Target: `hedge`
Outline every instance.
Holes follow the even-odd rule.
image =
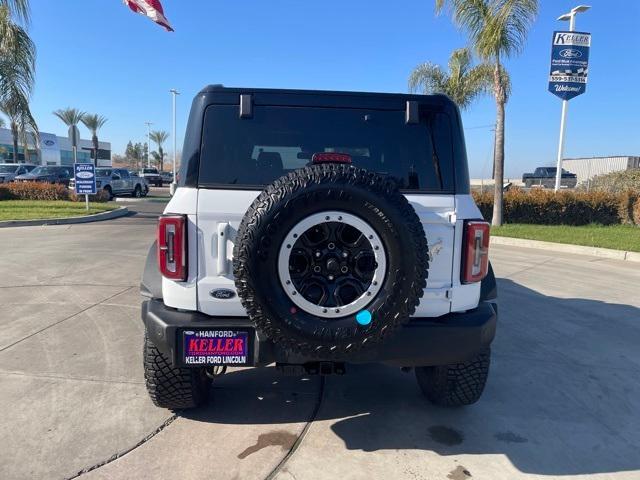
[[[76,201],[84,201],[84,195],[77,196],[74,191],[61,184],[52,184],[40,182],[11,182],[13,183],[0,184],[0,200],[36,200],[53,201],[57,200]],[[88,196],[92,202],[104,202],[108,201],[108,195],[101,191],[97,194]]]
[[[626,223],[634,223],[640,226],[640,192],[634,191],[627,191],[617,194],[598,191],[589,192],[577,191],[562,191],[557,193],[549,190],[532,190],[528,192],[518,189],[513,189],[504,193],[503,219],[505,223],[514,223],[556,225],[585,225],[593,223],[608,225]],[[493,193],[474,193],[474,198],[485,219],[491,221],[493,206]]]

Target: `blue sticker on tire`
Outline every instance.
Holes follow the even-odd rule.
[[[356,320],[359,325],[365,326],[370,324],[372,319],[372,317],[371,313],[367,310],[362,310],[356,314]]]

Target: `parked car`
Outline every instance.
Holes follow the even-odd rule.
[[[173,174],[170,172],[164,171],[160,173],[161,177],[162,177],[163,183],[170,184],[173,182]]]
[[[129,174],[133,177],[140,178],[141,180],[144,184],[144,189],[143,196],[147,196],[149,192],[149,185],[146,179],[144,178],[139,176],[138,172],[130,170],[128,170]]]
[[[110,199],[118,195],[131,195],[138,198],[146,195],[145,191],[148,191],[144,180],[139,177],[134,177],[130,175],[128,170],[116,168],[96,168],[96,186],[97,190],[102,190],[107,193]],[[71,179],[70,184],[70,188],[75,188],[75,180]]]
[[[145,178],[149,184],[151,184],[157,187],[163,187],[163,179],[160,174],[156,168],[144,168],[139,172],[139,176]]]
[[[8,164],[0,164],[0,183],[8,183],[14,181],[16,176],[22,175],[28,173],[38,166],[31,164],[22,164],[10,163]]]
[[[532,187],[551,188],[555,188],[555,184],[557,168],[555,167],[537,167],[533,173],[527,173],[523,174],[522,180],[526,188]],[[574,188],[577,184],[577,175],[562,169],[561,178],[561,188]]]
[[[223,88],[211,85],[200,92],[192,104],[179,185],[158,222],[157,242],[150,248],[142,280],[145,380],[152,401],[159,406],[177,410],[202,405],[210,392],[212,379],[228,366],[264,366],[274,363],[281,372],[294,375],[343,374],[351,363],[379,363],[414,369],[422,393],[435,404],[453,406],[475,403],[482,394],[489,371],[491,345],[497,323],[496,284],[488,259],[489,227],[472,199],[460,112],[447,96]]]
[[[68,186],[71,178],[73,177],[73,167],[67,166],[39,166],[26,173],[16,176],[14,181],[19,181],[26,182],[30,181],[43,182],[55,184],[61,184]]]

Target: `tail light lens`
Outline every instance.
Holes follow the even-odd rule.
[[[159,217],[158,227],[157,231],[158,235],[157,243],[158,249],[158,261],[159,269],[163,276],[169,279],[180,281],[185,281],[187,278],[186,226],[187,227],[186,217],[182,215],[164,215]]]
[[[481,281],[487,275],[489,258],[488,257],[490,233],[490,227],[488,223],[483,221],[466,221],[464,228],[464,237],[462,271],[462,283],[467,284]]]
[[[348,164],[352,162],[351,155],[345,153],[333,152],[321,152],[317,153],[314,153],[312,157],[312,164],[327,163],[346,163]]]

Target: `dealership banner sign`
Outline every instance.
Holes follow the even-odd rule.
[[[75,181],[75,189],[77,194],[96,194],[96,182],[94,165],[90,163],[74,163]]]
[[[554,31],[553,36],[549,82],[548,88],[550,92],[564,100],[569,100],[585,92],[588,74],[588,61],[591,42],[591,34],[582,32]]]

